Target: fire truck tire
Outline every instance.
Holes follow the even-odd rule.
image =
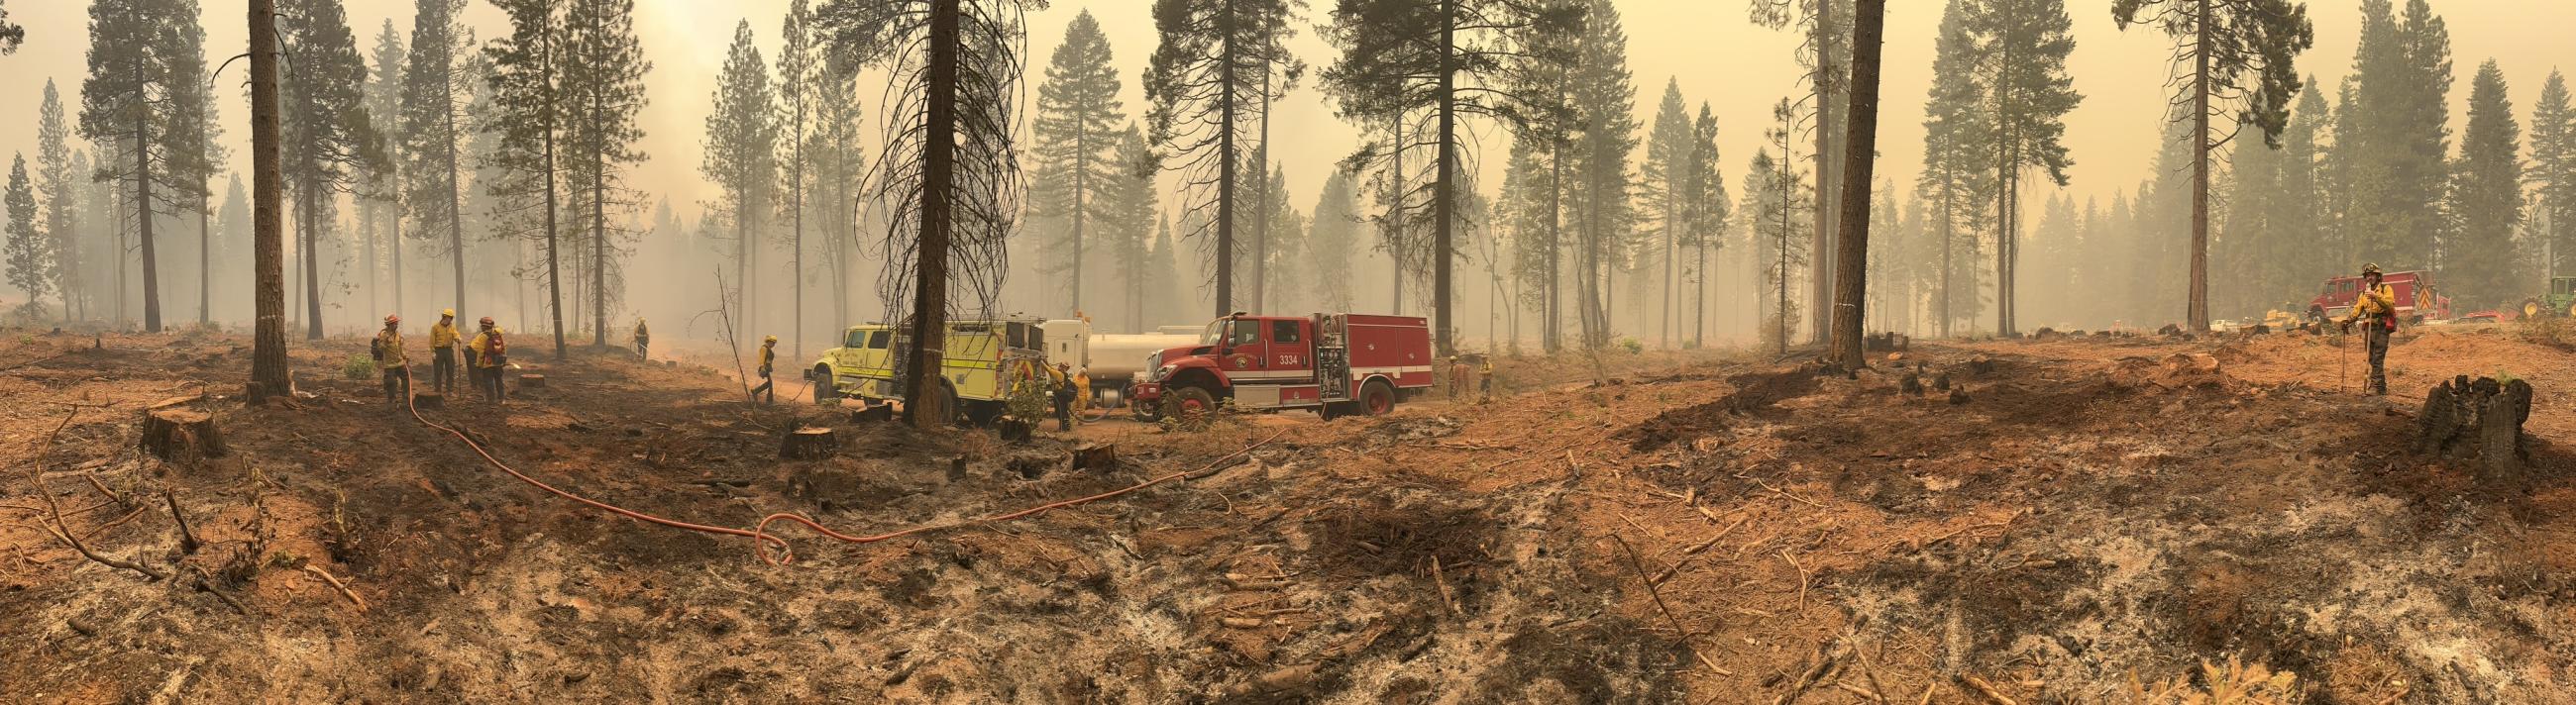
[[[834,405],[840,397],[833,372],[828,365],[818,364],[810,374],[814,388],[813,398],[817,404],[827,406]]]
[[[1373,416],[1384,415],[1392,412],[1397,404],[1397,398],[1394,390],[1384,380],[1371,380],[1364,385],[1358,401],[1361,413]]]
[[[2539,318],[2544,317],[2549,313],[2537,299],[2533,298],[2524,300],[2521,309],[2524,318]]]

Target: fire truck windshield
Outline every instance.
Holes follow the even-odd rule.
[[[1205,330],[1199,342],[1200,345],[1213,346],[1221,344],[1245,345],[1259,342],[1259,322],[1248,320],[1220,319],[1211,323]],[[1229,324],[1231,324],[1231,341],[1228,340]]]

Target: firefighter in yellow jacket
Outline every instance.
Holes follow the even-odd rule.
[[[469,344],[469,351],[473,356],[475,383],[487,401],[498,404],[504,399],[503,373],[506,368],[506,344],[502,332],[495,324],[489,316],[479,319],[480,330]]]
[[[2349,334],[2359,323],[2364,338],[2370,370],[2366,394],[2385,395],[2387,391],[2384,363],[2391,335],[2396,327],[2396,299],[2392,288],[2382,283],[2382,270],[2375,264],[2366,264],[2362,271],[2364,285],[2349,313],[2340,323],[2342,330]]]
[[[433,389],[442,394],[451,392],[455,379],[457,363],[456,347],[462,340],[454,324],[455,310],[451,308],[443,310],[440,320],[430,327],[430,343],[433,356]]]
[[[400,319],[398,315],[388,314],[384,320],[384,327],[374,338],[371,344],[371,354],[382,375],[382,382],[388,404],[401,404],[410,394],[410,372],[402,335],[399,329]]]
[[[777,336],[771,335],[765,337],[759,352],[759,364],[756,372],[762,382],[751,390],[750,394],[755,400],[765,393],[768,397],[766,403],[774,403],[775,399],[773,373],[775,357],[774,349],[777,342]]]

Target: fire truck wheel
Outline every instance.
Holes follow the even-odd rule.
[[[1396,394],[1383,380],[1372,380],[1363,387],[1359,402],[1364,413],[1373,416],[1384,415],[1392,412],[1396,404]]]
[[[828,365],[818,365],[814,369],[811,376],[814,386],[814,398],[817,404],[829,406],[834,404],[839,396],[834,376]]]
[[[2522,305],[2522,313],[2525,318],[2538,318],[2544,316],[2547,312],[2541,305],[2539,301],[2536,299],[2527,299]]]

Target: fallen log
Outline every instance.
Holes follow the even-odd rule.
[[[519,387],[522,389],[540,389],[545,387],[546,377],[542,374],[528,373],[519,375]]]
[[[220,432],[210,415],[205,412],[181,408],[163,408],[145,413],[140,441],[140,446],[162,460],[171,461],[199,457],[223,457],[227,451]]]

